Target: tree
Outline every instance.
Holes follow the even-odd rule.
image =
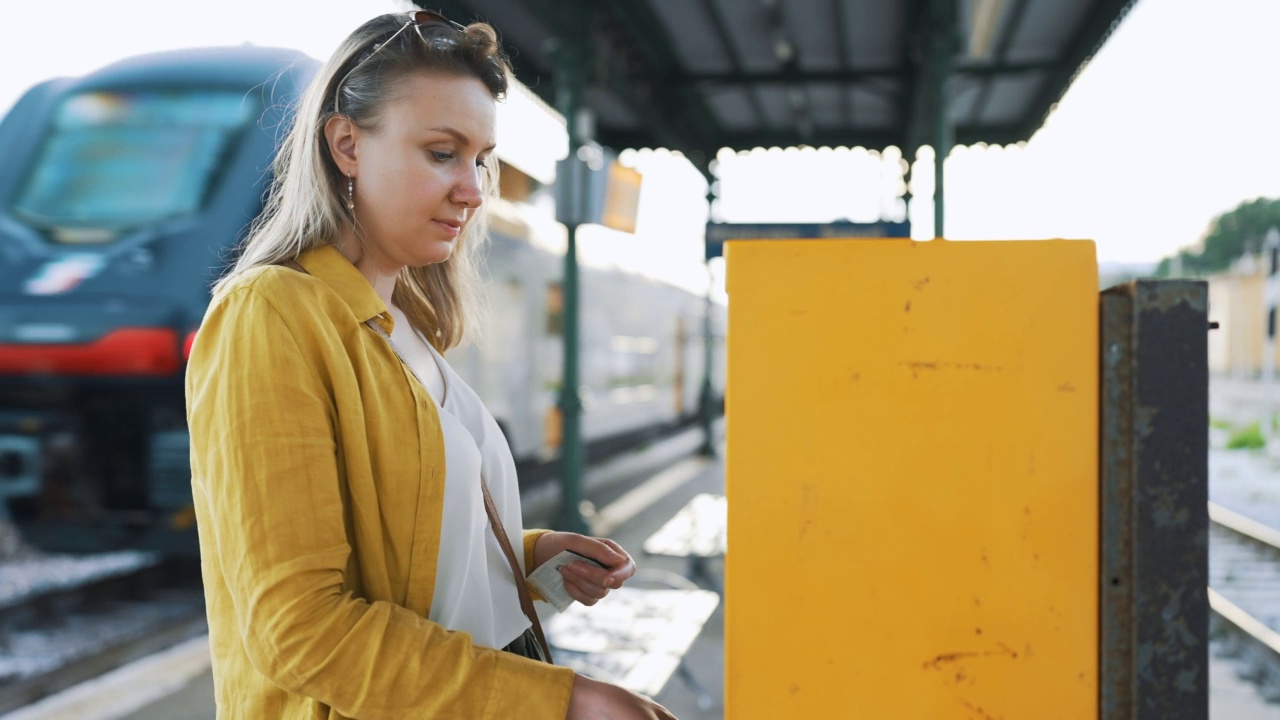
[[[1197,249],[1183,249],[1172,257],[1161,260],[1156,271],[1158,277],[1168,277],[1173,274],[1175,258],[1181,258],[1181,275],[1204,275],[1225,270],[1238,258],[1247,252],[1259,252],[1265,235],[1271,227],[1280,227],[1280,199],[1259,198],[1242,203],[1235,208],[1216,217],[1210,224]]]

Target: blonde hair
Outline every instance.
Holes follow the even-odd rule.
[[[405,29],[406,14],[386,14],[366,22],[346,38],[313,79],[299,101],[292,123],[272,164],[274,178],[260,216],[252,223],[235,264],[215,285],[214,292],[236,276],[254,267],[291,262],[308,250],[337,243],[343,226],[350,224],[361,242],[365,241],[354,212],[346,209],[346,179],[332,158],[324,132],[325,123],[336,114],[335,107],[360,128],[376,132],[384,105],[393,98],[403,78],[413,73],[427,71],[481,79],[497,101],[506,94],[510,66],[490,25],[476,22],[464,28],[439,22]],[[441,351],[462,343],[475,329],[480,299],[479,252],[487,239],[489,207],[487,201],[473,212],[447,261],[422,267],[404,267],[398,276],[392,299],[416,328]],[[497,160],[490,155],[481,174],[482,193],[489,199],[498,196]]]

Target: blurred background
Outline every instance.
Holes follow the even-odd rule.
[[[309,75],[351,30],[374,15],[417,8],[404,0],[230,0],[202,9],[156,0],[12,5],[0,26],[0,144],[9,159],[0,182],[0,338],[0,711],[22,712],[21,707],[115,667],[200,637],[203,624],[194,545],[181,374],[214,278],[259,206],[274,140]],[[640,174],[633,226],[623,230],[588,221],[568,229],[557,214],[556,175],[577,139],[543,92],[516,83],[498,113],[502,187],[486,269],[490,315],[483,340],[450,353],[450,360],[498,418],[519,463],[528,524],[617,530],[641,543],[697,491],[723,492],[723,468],[713,463],[677,482],[662,474],[697,452],[710,459],[723,437],[725,307],[723,260],[706,256],[707,223],[894,224],[918,241],[935,238],[935,154],[932,145],[742,147],[697,159],[665,147],[617,148],[617,163]],[[1138,277],[1206,278],[1210,288],[1211,498],[1271,529],[1280,525],[1280,390],[1275,383],[1276,268],[1280,255],[1280,94],[1274,92],[1280,5],[1272,0],[1144,0],[1096,4],[1123,8],[1095,54],[1085,60],[1041,127],[1020,142],[957,144],[945,155],[947,240],[1094,239],[1102,288]],[[1280,717],[1271,660],[1214,660],[1215,718]],[[211,717],[206,659],[164,687],[194,689],[141,717]],[[691,654],[718,679],[718,609]],[[962,0],[968,18],[983,8],[1002,19],[1036,0]],[[580,299],[566,287],[563,257],[572,237],[581,271]],[[1220,555],[1213,573],[1223,587],[1241,584],[1236,555]],[[663,698],[712,718],[704,698],[682,686]],[[562,457],[580,442],[584,477],[567,483]],[[809,12],[812,1],[763,0],[763,13]],[[659,475],[667,492],[616,518]],[[855,25],[866,8],[897,5],[851,0],[838,4]],[[1280,626],[1280,604],[1265,598],[1253,613]],[[986,90],[978,83],[956,86],[956,103],[971,102]],[[150,90],[119,91],[140,78],[156,78]],[[705,0],[703,8],[733,7],[731,0]],[[86,599],[103,612],[76,615]],[[1269,589],[1280,571],[1261,570]],[[808,38],[793,38],[803,56]]]

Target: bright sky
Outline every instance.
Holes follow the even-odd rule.
[[[1070,237],[1097,239],[1100,261],[1151,262],[1197,240],[1213,216],[1257,196],[1280,197],[1280,94],[1273,91],[1280,62],[1273,35],[1280,22],[1280,1],[1259,0],[1140,0],[1103,50],[1079,78],[1049,122],[1025,147],[957,148],[947,162],[947,235],[963,239]],[[350,30],[376,13],[407,8],[406,0],[227,0],[200,8],[164,0],[114,0],[106,6],[81,0],[50,11],[45,3],[11,3],[0,29],[0,52],[6,72],[0,75],[0,108],[8,108],[25,89],[51,75],[80,75],[126,55],[182,47],[250,43],[297,48],[323,59]],[[870,220],[901,213],[893,198],[897,156],[840,149],[766,152],[743,157],[730,154],[719,161],[720,195],[712,216],[727,222]],[[584,233],[584,259],[633,267],[691,287],[705,287],[706,271],[696,265],[701,255],[701,228],[706,219],[705,184],[689,164],[661,151],[626,155],[649,179],[642,194],[639,237],[626,239],[604,231]],[[918,239],[932,236],[932,154],[925,148],[916,175],[913,233]]]

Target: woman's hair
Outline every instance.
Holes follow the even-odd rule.
[[[491,26],[479,22],[463,28],[440,22],[405,28],[407,14],[388,14],[371,19],[347,37],[308,86],[297,107],[293,122],[272,165],[274,177],[261,215],[253,222],[234,265],[215,286],[215,291],[238,274],[258,266],[289,262],[308,250],[337,242],[344,224],[351,224],[362,245],[365,240],[355,213],[346,208],[347,180],[332,158],[323,129],[337,109],[363,130],[377,132],[384,108],[407,76],[424,71],[480,79],[497,101],[506,93],[510,67]],[[459,345],[475,328],[480,286],[477,256],[487,237],[488,203],[474,210],[447,261],[422,267],[406,267],[400,272],[392,298],[414,327],[441,351]],[[491,154],[481,172],[481,191],[487,199],[497,197],[497,161]]]

